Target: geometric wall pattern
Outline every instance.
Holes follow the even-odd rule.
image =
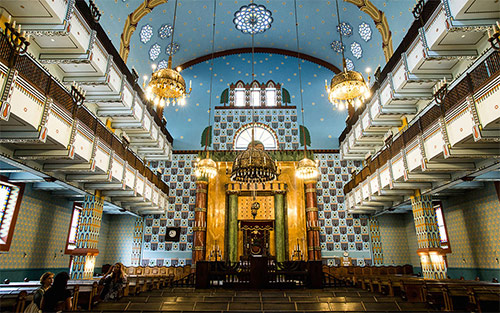
[[[101,239],[106,242],[104,251],[100,251],[100,254],[104,252],[103,259],[103,264],[113,264],[117,262],[121,262],[126,266],[132,266],[131,259],[134,243],[135,224],[136,220],[134,216],[126,214],[121,214],[119,215],[103,215],[107,218],[102,221],[108,221],[108,225],[106,233],[101,233]],[[96,267],[100,265],[96,263]],[[104,232],[104,229],[100,230]]]
[[[196,191],[195,178],[193,168],[193,163],[197,160],[198,154],[173,154],[172,161],[167,161],[153,162],[150,166],[157,169],[163,173],[163,179],[169,186],[169,202],[167,207],[166,214],[148,215],[144,217],[143,235],[142,258],[141,264],[155,266],[181,266],[192,263],[192,255],[194,214]],[[180,227],[180,238],[179,242],[165,242],[166,228],[171,226]]]
[[[131,265],[136,266],[140,265],[140,262],[142,246],[143,233],[144,219],[141,217],[137,217],[135,222],[134,231],[133,243],[131,259]]]
[[[266,125],[274,131],[277,137],[279,150],[297,150],[299,146],[297,115],[297,109],[293,108],[279,108],[274,107],[269,109],[254,109],[254,122]],[[214,117],[213,148],[216,150],[232,150],[234,145],[234,138],[237,131],[242,127],[252,122],[252,109],[241,109],[216,109]]]
[[[357,161],[352,161],[340,160],[340,155],[337,153],[315,153],[314,158],[319,161],[320,178],[317,184],[317,190],[318,214],[320,226],[320,238],[322,257],[328,259],[327,264],[332,265],[339,262],[345,250],[347,251],[353,265],[372,265],[370,242],[369,223],[368,216],[348,213],[345,207],[343,189],[344,185],[350,180],[352,171],[360,168],[361,163]]]
[[[373,264],[376,265],[383,265],[383,256],[381,239],[380,235],[379,224],[377,219],[373,217],[369,219],[370,231],[370,237],[372,250],[373,260]]]
[[[436,215],[431,196],[425,195],[417,196],[411,197],[411,201],[414,218],[418,244],[418,249],[435,248],[441,248],[439,229],[437,223]]]

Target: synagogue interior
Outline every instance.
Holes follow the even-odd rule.
[[[98,311],[103,312],[310,312],[329,311],[372,312],[444,311],[499,312],[500,306],[500,2],[494,0],[0,0],[0,312]]]

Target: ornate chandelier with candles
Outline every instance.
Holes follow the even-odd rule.
[[[172,52],[169,56],[167,68],[162,68],[157,70],[153,68],[154,73],[153,73],[146,90],[146,95],[148,99],[154,103],[156,107],[163,108],[164,106],[175,105],[185,105],[187,95],[191,94],[191,81],[189,86],[189,90],[186,89],[186,84],[183,77],[180,73],[181,69],[172,69]],[[176,21],[177,1],[176,1],[174,11],[173,26],[170,46],[173,46],[173,41]]]
[[[342,110],[350,106],[358,108],[370,95],[370,91],[366,83],[362,74],[356,71],[347,70],[346,61],[344,54],[342,30],[339,30],[343,65],[343,71],[335,75],[330,82],[330,86],[325,80],[325,88],[328,94],[328,98],[331,103],[340,110]],[[337,0],[337,14],[338,24],[340,28],[339,5]]]
[[[202,177],[210,179],[214,178],[217,174],[217,166],[216,162],[211,159],[207,152],[207,156],[205,159],[201,159],[196,165],[194,172],[196,177],[198,178],[202,178]]]

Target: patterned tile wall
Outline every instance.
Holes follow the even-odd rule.
[[[297,114],[297,109],[281,109],[254,109],[254,121],[269,126],[276,133],[278,141],[278,146],[280,150],[296,150],[299,146]],[[252,122],[252,110],[246,109],[234,109],[230,110],[224,109],[219,110],[215,110],[214,119],[213,148],[216,150],[232,150],[233,148],[235,133],[243,126]]]
[[[447,255],[449,267],[466,268],[474,268],[495,269],[500,270],[500,205],[497,193],[493,182],[487,182],[483,188],[470,191],[459,197],[450,198],[442,203],[452,253]]]
[[[7,253],[0,254],[0,269],[56,268],[62,268],[69,267],[69,255],[64,254],[73,204],[65,199],[54,197],[49,193],[42,191],[33,190],[31,184],[26,184],[14,231],[13,237],[10,249]]]
[[[95,272],[99,272],[103,264],[105,264],[106,248],[108,240],[108,236],[110,227],[118,227],[118,225],[111,224],[111,219],[113,215],[103,214],[102,216],[101,225],[99,233],[99,240],[97,249],[99,250],[99,254],[96,258],[95,268]]]
[[[195,181],[195,177],[193,173],[193,164],[198,156],[197,154],[174,154],[172,161],[167,161],[155,162],[152,167],[160,169],[163,173],[163,179],[168,184],[170,189],[169,200],[166,215],[149,215],[145,216],[144,221],[142,255],[141,265],[180,265],[191,264],[192,258],[193,233],[192,228],[194,221],[194,213],[196,192]],[[180,241],[175,243],[169,242],[165,242],[165,234],[167,226],[172,226],[181,227]]]
[[[407,238],[407,229],[406,214],[385,214],[378,217],[380,236],[382,245],[384,265],[397,265],[410,264],[410,253],[412,253],[409,249]],[[416,249],[412,252],[416,254]]]
[[[108,227],[105,238],[103,233],[100,240],[105,240],[106,241],[104,250],[100,251],[102,254],[102,264],[112,264],[118,262],[122,263],[126,266],[131,266],[131,260],[132,250],[135,221],[136,219],[133,215],[109,215],[105,218],[108,220]],[[96,264],[96,270],[100,270],[99,269]]]
[[[317,185],[318,212],[321,229],[320,234],[320,239],[322,251],[322,257],[326,259],[327,264],[334,264],[335,260],[334,257],[342,257],[343,252],[347,251],[354,265],[372,265],[368,217],[363,215],[355,214],[350,214],[346,211],[344,203],[343,187],[351,178],[350,174],[352,170],[361,166],[360,162],[346,161],[341,161],[339,154],[333,153],[319,153],[314,155],[319,162],[321,177]]]

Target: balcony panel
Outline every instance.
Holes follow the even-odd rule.
[[[78,82],[87,93],[86,100],[90,102],[94,100],[98,100],[103,97],[113,96],[117,97],[121,91],[123,76],[111,58],[108,58],[106,71],[104,75],[90,76],[66,77],[62,80],[66,83],[70,83],[74,81]]]
[[[453,110],[447,113],[445,117],[447,135],[451,146],[453,147],[465,141],[470,136],[472,136],[473,132],[473,127],[474,125],[472,116],[469,108],[466,104],[465,102],[458,106]]]
[[[394,159],[393,157],[391,162],[393,177],[394,181],[400,181],[404,180],[405,171],[405,167],[403,158],[404,152],[399,152]]]
[[[135,193],[135,189],[136,177],[137,170],[133,167],[131,165],[127,164],[126,166],[125,175],[125,186],[127,189],[134,190]]]
[[[160,191],[153,183],[152,188],[152,193],[151,200],[153,205],[159,207],[160,207],[159,199],[159,195]]]
[[[390,170],[388,164],[382,166],[379,171],[380,181],[380,189],[389,188],[391,184],[391,175]]]
[[[424,131],[423,139],[424,141],[423,143],[426,157],[428,161],[430,161],[438,157],[442,156],[443,150],[445,144],[439,122],[434,125],[430,127],[428,130]]]
[[[46,126],[48,130],[48,137],[47,141],[49,141],[58,147],[54,147],[56,148],[63,149],[69,146],[71,138],[73,131],[73,120],[68,112],[61,108],[57,105],[53,104],[49,113]]]
[[[448,7],[453,17],[458,20],[483,19],[497,19],[500,15],[500,8],[497,0],[442,0]]]
[[[61,24],[63,23],[69,9],[69,4],[67,0],[2,0],[2,5],[17,22],[23,24]]]
[[[110,167],[111,153],[111,149],[103,142],[99,139],[97,149],[95,153],[95,157],[96,171],[97,172],[107,173],[109,171]]]
[[[144,196],[144,197],[146,201],[151,201],[152,203],[152,192],[153,192],[152,188],[152,184],[149,180],[145,179]]]
[[[406,160],[408,168],[410,172],[421,169],[421,165],[423,161],[422,153],[418,139],[415,139],[407,145],[406,150],[405,148],[406,154]]]
[[[365,200],[369,199],[371,195],[370,188],[370,184],[368,179],[366,179],[361,185],[362,199]]]
[[[436,73],[430,74],[418,74],[418,75],[410,73],[408,69],[407,70],[406,59],[403,54],[400,60],[392,72],[393,81],[393,85],[395,92],[400,93],[410,93],[421,92],[430,93],[435,84],[439,81],[445,78],[451,81],[453,75],[449,74]]]
[[[138,194],[136,195],[144,196],[145,188],[145,178],[141,174],[137,173],[137,177],[135,187],[135,192]]]
[[[362,200],[362,191],[359,185],[358,186],[354,188],[353,193],[354,191],[354,203],[357,204],[361,204]]]
[[[92,155],[93,147],[95,138],[93,134],[84,124],[77,120],[76,126],[77,130],[76,131],[75,138],[73,144],[75,151],[75,158],[78,158],[86,162],[90,162]]]
[[[371,194],[373,195],[378,194],[379,188],[379,180],[378,173],[375,173],[371,175],[369,179],[370,179],[370,184]]]
[[[32,86],[28,82],[18,75],[15,75],[13,85],[4,87],[11,89],[10,98],[8,95],[6,102],[2,107],[2,119],[6,119],[10,122],[2,122],[2,126],[9,126],[8,131],[26,131],[37,130],[41,126],[42,118],[46,110],[45,104],[46,100],[45,96]],[[10,110],[10,114],[6,111],[3,110]],[[7,105],[10,108],[3,108]]]
[[[474,94],[475,101],[477,113],[479,117],[480,124],[484,130],[496,130],[500,129],[500,76],[499,76],[478,92]]]
[[[87,54],[78,56],[74,56],[65,54],[40,54],[40,63],[56,63],[61,70],[64,78],[78,77],[83,76],[104,76],[108,67],[109,57],[107,53],[98,40],[93,46],[91,51]]]

